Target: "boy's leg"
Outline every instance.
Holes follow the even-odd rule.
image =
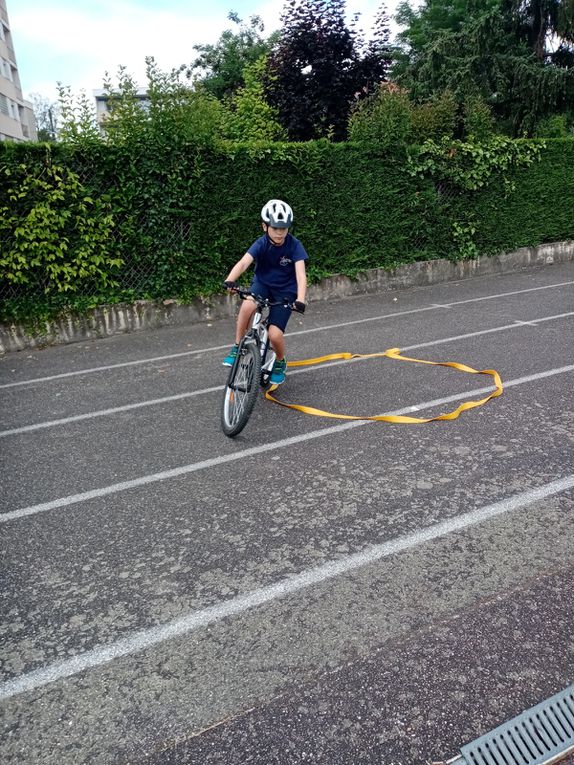
[[[242,302],[238,315],[236,323],[236,334],[235,339],[236,343],[239,343],[245,334],[249,326],[256,309],[256,304],[252,299],[248,298]]]
[[[276,355],[276,359],[273,366],[269,380],[272,384],[279,385],[285,381],[287,363],[285,357],[285,350],[284,333],[280,328],[275,325],[269,325],[269,338]]]
[[[291,316],[291,309],[283,307],[283,305],[277,305],[270,308],[269,321],[269,339],[279,361],[285,358],[285,348],[284,333],[288,322]],[[286,303],[291,304],[296,300],[296,293],[290,294],[273,294],[272,299],[277,300],[285,300]]]
[[[236,321],[236,327],[235,344],[228,353],[223,362],[223,366],[228,367],[233,366],[237,353],[239,344],[246,332],[250,324],[253,315],[256,309],[255,301],[247,299],[242,302]]]
[[[238,314],[236,326],[236,343],[239,343],[249,328],[251,321],[256,309],[255,301],[251,298],[246,298],[242,303]],[[270,297],[270,293],[269,289],[259,282],[257,278],[253,278],[250,288],[251,292],[264,298]]]
[[[269,339],[279,361],[285,359],[285,348],[284,333],[288,322],[291,316],[291,309],[279,305],[271,307],[269,318]],[[273,300],[285,300],[286,303],[292,304],[296,298],[295,293],[284,295],[273,295]]]
[[[269,336],[270,342],[276,354],[278,360],[282,360],[285,356],[285,349],[284,332],[278,327],[274,325],[269,325]]]
[[[270,342],[276,354],[276,358],[270,378],[270,382],[277,385],[284,382],[287,364],[285,357],[285,348],[284,331],[291,315],[291,309],[280,306],[271,307],[269,323],[269,336]],[[284,298],[291,304],[295,299],[295,295]]]

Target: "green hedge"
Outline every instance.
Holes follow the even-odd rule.
[[[65,166],[78,176],[88,197],[98,200],[112,216],[113,234],[109,240],[109,258],[122,262],[112,273],[114,283],[87,281],[63,292],[37,268],[28,270],[28,284],[14,285],[0,272],[0,317],[4,320],[85,308],[96,303],[143,298],[173,298],[185,300],[219,291],[223,277],[261,231],[258,212],[268,198],[285,198],[295,209],[294,234],[302,240],[310,255],[309,272],[311,282],[336,272],[353,276],[368,268],[391,268],[401,263],[445,257],[451,259],[511,250],[518,247],[574,238],[574,140],[546,140],[538,162],[510,171],[506,179],[494,175],[488,185],[474,192],[441,186],[433,178],[409,174],[406,149],[389,153],[372,146],[321,141],[298,144],[237,145],[229,148],[132,146],[112,147],[101,144],[79,150],[61,145],[0,144],[0,206],[4,205],[12,178],[4,170],[21,165],[30,173],[40,173],[51,163]],[[0,244],[0,255],[14,244],[5,232]],[[23,216],[26,212],[26,200],[18,200]],[[68,220],[70,236],[78,221]]]
[[[512,172],[509,179],[513,185],[513,191],[507,194],[503,186],[496,182],[473,198],[473,212],[479,223],[477,237],[480,253],[493,254],[518,248],[574,238],[574,147],[574,139],[545,139],[539,163],[535,161],[530,167]]]

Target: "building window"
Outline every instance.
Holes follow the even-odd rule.
[[[7,116],[10,116],[9,106],[8,104],[8,100],[4,94],[0,93],[0,113],[1,113]]]
[[[4,59],[0,59],[0,68],[4,76],[11,81],[13,81],[12,70],[10,63]]]

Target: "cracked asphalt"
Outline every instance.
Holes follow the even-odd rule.
[[[467,743],[574,682],[574,263],[412,289],[310,304],[304,317],[293,315],[287,339],[288,358],[296,360],[345,351],[367,354],[399,346],[407,356],[498,370],[505,386],[503,395],[453,421],[411,426],[313,418],[260,399],[246,429],[234,440],[224,437],[218,422],[225,371],[220,364],[234,331],[230,320],[125,335],[0,357],[0,504],[2,573],[0,762],[4,765],[208,765],[212,763],[417,765],[451,759]],[[291,370],[278,398],[347,414],[370,415],[412,408],[416,417],[434,416],[492,389],[490,377],[384,358]]]

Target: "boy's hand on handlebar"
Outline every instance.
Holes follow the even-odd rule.
[[[305,312],[306,304],[303,302],[296,300],[293,305],[293,310],[297,312],[302,314]]]
[[[237,282],[235,281],[225,281],[223,284],[224,287],[229,290],[236,290],[238,286]]]

